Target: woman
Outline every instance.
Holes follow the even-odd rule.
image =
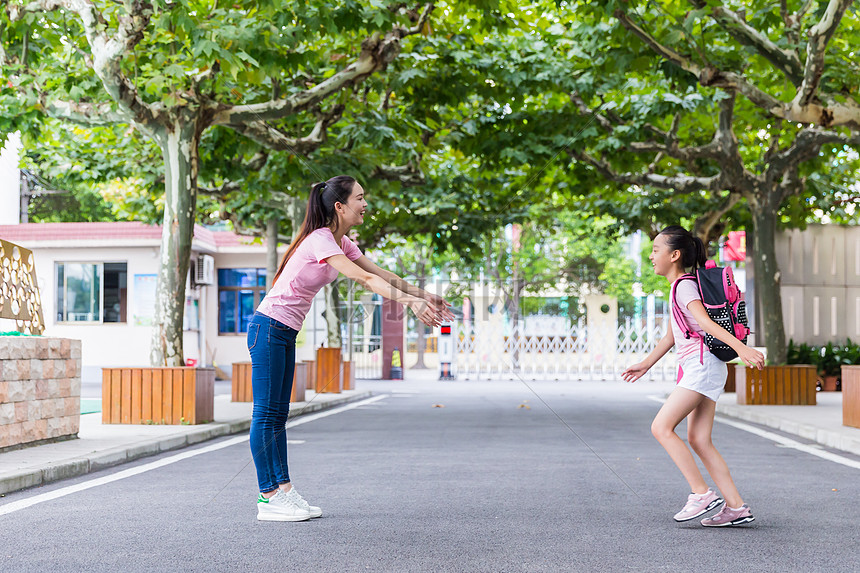
[[[367,207],[364,190],[353,177],[342,175],[313,186],[302,227],[285,254],[270,290],[260,304],[249,325],[247,341],[252,363],[253,413],[250,434],[250,442],[259,484],[258,519],[265,521],[302,521],[323,515],[321,509],[308,504],[291,485],[288,471],[286,429],[295,364],[295,345],[296,337],[317,293],[341,273],[376,293],[409,307],[422,322],[432,327],[454,318],[444,298],[414,287],[393,273],[380,268],[364,256],[347,235],[351,228],[362,223]]]

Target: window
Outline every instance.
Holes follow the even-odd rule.
[[[127,319],[127,263],[57,263],[57,305],[57,322],[124,323]]]
[[[247,332],[249,322],[261,300],[265,296],[266,274],[266,269],[244,268],[246,269],[218,269],[219,318],[219,334],[235,334]]]

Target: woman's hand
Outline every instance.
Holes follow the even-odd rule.
[[[739,358],[743,361],[744,364],[750,367],[754,367],[760,370],[763,368],[765,362],[764,355],[759,351],[744,345],[742,349],[738,353]]]
[[[442,311],[440,316],[443,322],[452,321],[457,317],[450,311],[452,304],[447,301],[441,296],[424,291],[422,298],[434,305]]]
[[[407,304],[418,319],[428,326],[433,327],[440,325],[442,321],[442,312],[451,312],[446,309],[436,305],[426,300],[418,299]]]
[[[621,375],[622,379],[629,383],[633,383],[644,375],[651,367],[645,362],[641,362],[628,367]]]

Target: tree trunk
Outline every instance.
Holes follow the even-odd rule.
[[[279,218],[274,216],[267,221],[266,235],[267,270],[266,279],[266,285],[267,291],[271,290],[274,278],[278,268],[278,255],[277,250],[278,240]]]
[[[786,363],[787,355],[781,296],[780,274],[776,260],[775,239],[778,206],[768,204],[756,205],[751,202],[751,212],[753,219],[753,249],[756,313],[760,320],[757,325],[756,343],[761,345],[762,333],[767,351],[768,363],[781,365]]]
[[[511,317],[512,321],[513,355],[513,368],[516,373],[520,368],[520,331],[519,327],[520,313],[520,300],[521,292],[524,287],[524,282],[519,278],[518,267],[515,263],[512,308]]]
[[[426,332],[424,323],[416,319],[415,323],[416,327],[417,337],[416,341],[417,347],[417,362],[411,369],[427,369],[424,359],[426,340]],[[425,263],[422,263],[417,266],[418,274],[418,287],[423,290],[426,284],[425,269]]]
[[[165,203],[162,235],[160,268],[158,278],[150,360],[152,366],[176,367],[184,365],[183,350],[183,320],[188,272],[196,210],[199,131],[195,119],[180,112],[171,125],[156,131],[155,137],[162,150],[165,170]]]
[[[340,299],[338,288],[338,281],[325,286],[326,308],[325,316],[327,327],[327,342],[329,348],[342,348],[342,340],[338,308]]]

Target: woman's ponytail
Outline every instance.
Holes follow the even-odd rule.
[[[329,226],[336,217],[335,206],[336,202],[347,203],[356,181],[352,176],[341,175],[332,178],[327,181],[314,184],[310,192],[305,216],[301,226],[287,250],[283,258],[272,283],[274,285],[285,267],[289,259],[305,238],[315,230]]]

